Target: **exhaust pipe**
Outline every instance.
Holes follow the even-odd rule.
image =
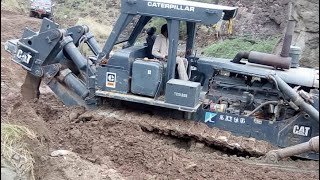
[[[241,64],[245,64],[240,62],[243,59],[248,59],[248,62],[258,64],[275,67],[275,68],[286,69],[290,69],[291,65],[292,58],[289,56],[290,52],[293,34],[294,33],[295,21],[293,20],[289,20],[283,42],[282,50],[280,56],[276,55],[258,52],[254,51],[246,52],[239,52],[231,62]]]
[[[248,59],[249,57],[250,52],[241,52],[237,53],[233,60],[231,62],[237,63],[242,64],[240,63],[241,59]]]
[[[264,53],[253,51],[251,51],[249,55],[248,62],[258,64],[270,66],[277,68],[284,69],[290,69],[291,62],[291,58],[289,57],[281,57],[276,55]]]
[[[276,68],[285,69],[289,69],[291,64],[291,57],[283,57],[271,54],[264,53],[253,51],[249,51],[251,52],[239,52],[231,62],[241,64],[246,64],[241,62],[242,59],[246,59],[251,63],[264,65],[269,66]]]
[[[293,20],[289,20],[288,23],[286,30],[286,31],[283,42],[282,50],[280,54],[281,57],[289,57],[290,49],[292,41],[293,33],[294,33],[295,21]]]

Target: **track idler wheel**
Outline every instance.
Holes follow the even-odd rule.
[[[22,98],[27,101],[32,100],[37,98],[38,99],[40,95],[40,91],[39,89],[41,81],[41,78],[39,77],[37,77],[28,72],[27,73],[24,83],[21,87],[21,90]]]

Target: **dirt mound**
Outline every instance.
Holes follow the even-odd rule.
[[[59,110],[50,117],[50,119],[45,118],[49,127],[51,132],[55,132],[56,141],[52,144],[51,149],[66,149],[78,153],[81,157],[98,165],[104,165],[112,162],[115,169],[125,177],[129,179],[197,179],[201,178],[218,179],[232,179],[236,178],[247,179],[288,179],[292,176],[292,172],[266,167],[253,165],[262,160],[256,159],[247,159],[228,154],[212,149],[201,143],[185,139],[181,139],[145,132],[136,124],[129,121],[129,117],[136,118],[150,118],[154,115],[138,112],[134,112],[129,109],[117,109],[109,107],[82,114],[83,110],[80,108],[57,108],[60,103],[53,98],[44,97],[38,104],[33,106],[37,111],[50,113]],[[310,173],[306,172],[301,172],[294,174],[297,179],[305,178],[312,179],[318,177],[316,171]],[[311,163],[303,169],[317,169],[317,163]],[[292,163],[296,169],[299,163],[291,162],[287,162],[288,164]],[[48,110],[42,103],[51,104]],[[119,116],[126,117],[127,120],[119,120]],[[249,161],[252,165],[246,162],[244,161]]]
[[[19,95],[17,94],[20,90],[20,87],[24,78],[21,77],[25,77],[25,72],[20,66],[15,64],[11,62],[11,57],[4,49],[4,43],[8,40],[22,37],[23,28],[27,26],[34,29],[38,29],[41,21],[38,19],[28,18],[27,16],[19,14],[15,12],[5,10],[1,10],[1,91],[1,97],[2,107],[4,108],[8,105],[13,105],[12,101]]]
[[[252,35],[258,37],[266,37],[274,35],[278,35],[281,34],[286,25],[288,17],[289,8],[289,4],[290,0],[254,0],[256,1],[249,0],[233,1],[229,0],[227,1],[221,1],[221,4],[225,5],[234,6],[238,6],[239,8],[238,14],[235,20],[234,25],[234,30],[237,35]]]

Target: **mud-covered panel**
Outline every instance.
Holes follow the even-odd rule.
[[[246,137],[250,137],[251,135],[251,129],[253,122],[253,118],[249,117],[235,115],[226,113],[214,112],[207,110],[202,109],[198,111],[197,116],[197,120],[203,122],[210,127],[215,127],[223,130],[227,130],[235,134],[240,135]]]

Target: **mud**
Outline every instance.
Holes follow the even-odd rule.
[[[37,179],[45,179],[49,180],[56,179],[148,179],[281,179],[285,180],[300,179],[319,179],[319,163],[312,161],[294,161],[290,159],[284,161],[279,166],[263,165],[262,158],[242,156],[236,153],[228,152],[210,147],[204,143],[191,138],[180,138],[146,131],[134,120],[155,118],[162,119],[168,118],[147,112],[126,108],[117,108],[109,106],[90,112],[86,112],[81,107],[71,108],[66,107],[42,84],[40,91],[40,100],[27,102],[23,101],[19,90],[26,72],[11,62],[8,55],[3,51],[3,43],[10,38],[19,37],[22,28],[27,25],[38,26],[40,21],[7,11],[1,11],[1,54],[3,58],[1,65],[1,122],[6,121],[27,126],[38,134],[38,142],[30,147],[36,160],[36,173]],[[76,154],[63,157],[50,157],[50,153],[58,149],[70,150]]]
[[[67,149],[79,154],[83,158],[95,164],[101,165],[110,164],[124,177],[131,179],[237,179],[287,179],[292,178],[300,179],[304,178],[309,179],[317,178],[318,163],[310,161],[296,161],[288,160],[279,167],[275,166],[257,165],[264,163],[262,158],[246,157],[242,157],[211,148],[205,144],[188,138],[177,138],[170,136],[165,136],[145,131],[136,123],[132,122],[133,119],[151,119],[154,115],[133,111],[109,107],[82,114],[83,108],[62,108],[53,96],[47,96],[32,107],[38,110],[43,118],[49,125],[50,131],[54,133],[55,140],[51,145],[51,149]],[[72,112],[80,115],[75,119],[70,118]],[[46,106],[49,103],[54,106]],[[50,113],[50,117],[45,116]]]

